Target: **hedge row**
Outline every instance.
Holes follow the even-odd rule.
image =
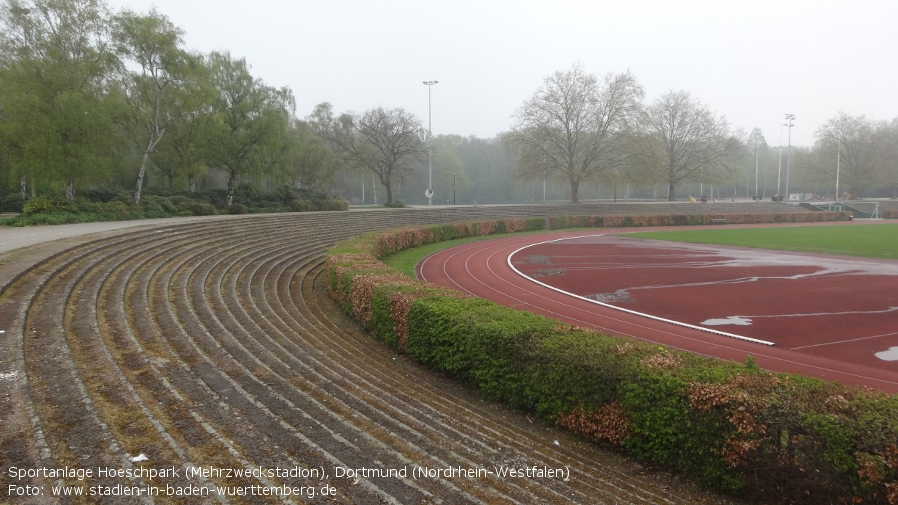
[[[898,208],[892,208],[890,209],[886,209],[882,211],[882,217],[885,219],[898,219]]]
[[[621,215],[557,216],[549,218],[549,229],[555,229],[593,227],[629,227],[662,226],[709,225],[718,223],[735,224],[752,224],[839,221],[850,220],[852,215],[847,212],[827,212],[814,211],[810,212],[794,212],[758,214],[723,214],[671,215],[639,215],[629,216]]]
[[[743,364],[711,359],[619,337],[611,337],[411,279],[390,269],[377,259],[398,250],[450,238],[535,229],[578,226],[585,222],[632,224],[665,221],[670,216],[559,216],[547,219],[501,220],[412,228],[369,234],[340,243],[328,256],[329,292],[343,309],[380,340],[434,368],[454,375],[492,400],[535,413],[586,438],[684,473],[702,485],[766,503],[867,503],[898,504],[898,397],[795,375],[773,373],[759,369],[748,356]],[[760,217],[726,215],[727,222],[753,222]]]
[[[231,205],[219,201],[217,207],[207,195],[217,196],[221,192],[215,191],[194,198],[182,195],[165,196],[145,194],[139,204],[135,204],[130,193],[124,191],[102,192],[96,190],[88,193],[96,195],[97,199],[80,198],[70,201],[60,197],[35,197],[25,201],[19,197],[17,210],[21,212],[20,216],[8,220],[7,224],[18,226],[29,226],[37,224],[59,224],[80,222],[110,221],[181,216],[204,216],[222,213],[238,214],[269,212],[343,211],[348,209],[348,202],[323,194],[302,193],[282,191],[278,194],[288,194],[282,200],[259,200],[270,207],[252,207],[238,200]]]

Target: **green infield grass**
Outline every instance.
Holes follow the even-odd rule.
[[[496,238],[501,235],[493,235],[489,236],[484,236],[468,237],[429,244],[422,246],[404,250],[382,258],[382,261],[389,266],[413,278],[416,278],[416,265],[424,258],[430,254],[448,248],[473,242]]]
[[[478,236],[455,239],[429,244],[422,246],[401,251],[385,257],[381,259],[387,265],[413,278],[416,278],[416,265],[427,256],[438,251],[449,248],[474,242],[499,238],[509,235],[503,234]],[[548,230],[536,230],[538,231],[514,232],[518,236],[544,233]]]
[[[898,224],[858,224],[834,226],[812,226],[692,230],[641,232],[626,235],[633,237],[681,242],[700,243],[792,251],[822,253],[875,258],[898,259]]]

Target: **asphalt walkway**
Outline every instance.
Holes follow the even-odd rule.
[[[68,238],[124,229],[142,227],[151,227],[161,225],[171,225],[203,219],[223,219],[244,217],[246,216],[223,216],[181,217],[137,220],[83,223],[59,225],[48,225],[25,227],[0,226],[0,255],[17,249]]]

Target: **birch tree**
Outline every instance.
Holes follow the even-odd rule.
[[[115,18],[113,34],[117,52],[122,59],[122,86],[124,94],[132,110],[133,123],[131,127],[134,140],[141,154],[133,198],[135,203],[140,202],[144,178],[149,160],[173,121],[178,110],[177,102],[184,99],[180,84],[189,68],[191,59],[185,50],[180,47],[183,43],[183,31],[172,24],[168,18],[160,14],[155,9],[143,16],[127,10],[122,12]]]

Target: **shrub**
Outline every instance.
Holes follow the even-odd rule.
[[[553,216],[549,218],[548,223],[548,228],[553,230],[562,229],[568,228],[568,216],[562,215],[560,216]]]
[[[285,187],[271,194],[259,195],[250,185],[242,184],[236,190],[233,206],[226,206],[227,190],[211,190],[203,193],[173,194],[169,197],[144,191],[139,204],[134,204],[131,192],[99,188],[84,191],[75,201],[70,202],[57,197],[34,197],[27,206],[18,193],[0,197],[0,212],[22,212],[19,217],[6,220],[6,224],[20,226],[149,218],[158,218],[176,215],[194,215],[201,216],[217,214],[219,207],[224,213],[243,214],[251,212],[316,211],[344,211],[348,209],[348,202],[319,191],[304,189],[295,190]],[[290,197],[285,209],[283,201]]]
[[[84,213],[103,214],[107,213],[107,206],[104,202],[96,201],[91,201],[84,198],[77,198],[73,203],[73,212]]]
[[[195,200],[187,196],[181,195],[173,195],[168,198],[172,205],[175,207],[176,211],[181,211],[182,204],[186,204],[189,202],[195,202]]]
[[[133,201],[133,197],[130,192],[119,189],[97,188],[93,188],[81,191],[81,196],[86,199],[91,201],[105,203],[116,201],[120,201],[126,203]]]
[[[433,234],[435,241],[441,241],[450,240],[458,238],[458,232],[455,226],[446,224],[448,225],[437,225],[430,228],[432,234]]]
[[[258,202],[258,194],[254,186],[247,183],[239,183],[234,189],[234,202],[238,202],[248,206],[255,206]]]
[[[72,213],[76,211],[75,207],[68,201],[58,197],[42,197],[38,196],[30,199],[23,205],[22,215],[28,216],[43,214]]]
[[[123,220],[131,218],[131,206],[128,204],[118,200],[114,200],[105,204],[106,212],[114,217],[114,219],[121,219]]]
[[[536,231],[546,229],[547,222],[545,218],[528,218],[524,220],[524,231]]]
[[[204,203],[193,200],[185,200],[178,204],[179,211],[198,216],[216,215],[217,211],[215,206],[209,203]]]
[[[159,214],[153,217],[161,217],[177,213],[179,210],[176,203],[170,198],[162,196],[150,194],[145,194],[141,199],[140,206],[146,214]]]
[[[228,214],[235,215],[246,214],[249,209],[245,204],[237,202],[231,205],[228,209]]]
[[[344,211],[348,210],[348,202],[342,199],[331,197],[327,197],[322,199],[318,200],[319,210],[324,211]]]
[[[373,253],[375,257],[380,258],[384,256],[410,248],[435,242],[435,238],[433,229],[426,227],[415,227],[394,230],[390,232],[378,234],[374,240],[374,246]]]
[[[289,202],[289,207],[292,212],[306,212],[312,210],[312,201],[304,198],[295,198]]]
[[[9,212],[22,213],[25,202],[25,199],[18,193],[10,193],[0,198],[0,212]]]
[[[217,208],[227,208],[228,190],[219,189],[215,189],[206,191],[202,196],[211,204]],[[196,201],[200,201],[200,198],[195,197]]]
[[[511,218],[504,220],[505,225],[504,226],[506,233],[511,233],[516,232],[523,231],[527,228],[527,224],[524,219],[518,218]],[[448,240],[445,237],[444,240]]]

